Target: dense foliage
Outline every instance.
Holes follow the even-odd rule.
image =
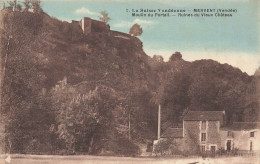
[[[140,36],[143,32],[143,31],[140,25],[136,23],[137,24],[135,24],[130,28],[129,33],[130,35],[135,36]]]

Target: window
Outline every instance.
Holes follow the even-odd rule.
[[[206,141],[206,133],[201,133],[201,141]]]
[[[216,146],[210,146],[211,153],[212,152],[216,152]]]
[[[201,128],[201,130],[206,130],[206,121],[202,121]]]
[[[250,137],[254,137],[254,132],[250,132]]]
[[[201,151],[206,151],[206,146],[204,145],[201,146]]]
[[[232,131],[228,131],[227,134],[228,137],[232,137]]]

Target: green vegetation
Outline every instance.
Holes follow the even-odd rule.
[[[23,11],[28,12],[31,8],[34,13],[39,13],[43,12],[41,5],[41,1],[39,0],[24,0],[23,2],[21,1],[14,0],[10,0],[8,1],[3,1],[3,6],[2,6],[4,10],[6,8],[6,4],[5,6],[6,2],[8,5],[7,7],[9,7],[13,8],[14,11],[21,11],[19,12]],[[24,9],[23,7],[24,5]]]
[[[169,139],[164,139],[166,140],[159,140],[158,144],[155,145],[154,152],[157,155],[163,155],[167,152],[168,154],[175,150],[176,144],[173,140]]]
[[[140,36],[143,32],[143,31],[140,25],[136,23],[136,24],[133,25],[130,29],[129,34],[135,36]]]
[[[109,14],[105,11],[101,11],[100,14],[102,15],[98,18],[100,18],[100,21],[107,23],[106,24],[112,19],[107,15]]]

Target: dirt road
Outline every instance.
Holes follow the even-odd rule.
[[[240,157],[218,158],[210,158],[206,159],[198,158],[183,159],[171,158],[141,158],[119,157],[115,157],[93,156],[59,156],[37,155],[11,155],[10,162],[12,164],[203,164],[255,164],[259,164],[259,158]],[[0,163],[1,164],[9,164],[7,163],[9,162],[5,161],[6,156],[2,156]]]

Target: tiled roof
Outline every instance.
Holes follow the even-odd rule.
[[[206,122],[206,120],[211,121],[223,120],[224,118],[224,111],[190,111],[185,115],[183,120],[190,121],[197,121],[195,120],[201,121],[205,120]]]
[[[169,128],[165,130],[165,131],[161,136],[161,138],[182,138],[183,136],[183,128]]]
[[[258,122],[235,122],[230,125],[224,126],[226,127],[221,128],[221,130],[227,130],[236,131],[247,130],[260,129],[260,123]]]

